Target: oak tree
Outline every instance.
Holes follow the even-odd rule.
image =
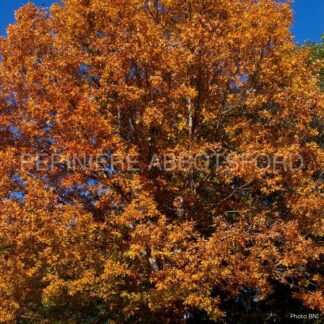
[[[286,313],[281,299],[295,306],[318,313],[324,307],[322,274],[320,270],[321,240],[323,233],[323,153],[318,125],[323,121],[323,95],[319,88],[315,65],[309,65],[310,47],[298,48],[291,34],[292,11],[289,2],[270,0],[146,0],[64,0],[62,4],[54,4],[47,13],[30,3],[16,12],[16,23],[8,27],[7,34],[0,42],[0,319],[2,323],[105,323],[178,323],[206,318],[212,321],[239,322],[245,314],[253,312],[265,322],[272,312]],[[152,158],[172,154],[178,159],[183,152],[196,156],[203,154],[222,156],[217,163],[210,163],[205,170],[193,168],[168,172],[157,165],[151,167]],[[99,166],[90,159],[97,155],[127,157],[136,155],[137,168]],[[255,167],[246,157],[281,156],[279,167]],[[70,156],[82,156],[86,167],[69,168]],[[303,165],[298,167],[292,156],[302,157]],[[292,167],[285,167],[290,160]]]

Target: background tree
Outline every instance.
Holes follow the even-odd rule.
[[[324,89],[324,37],[324,33],[321,38],[322,38],[322,43],[320,44],[315,43],[313,44],[308,44],[308,46],[311,46],[311,51],[310,62],[312,66],[313,64],[313,70],[315,74],[318,78],[319,86],[322,92]],[[323,149],[324,145],[324,123],[323,114],[320,115],[315,117],[313,122],[313,126],[316,128],[318,133],[317,138],[317,142]]]
[[[321,38],[323,43],[319,44],[316,43],[310,45],[312,46],[311,62],[319,66],[319,74],[318,72],[319,82],[321,90],[324,90],[324,69],[323,65],[324,53],[324,34],[322,34]]]
[[[5,323],[15,322],[28,323],[102,323],[108,320],[117,323],[177,323],[207,319],[228,322],[260,321],[283,320],[287,314],[298,310],[320,312],[324,304],[320,266],[321,240],[323,233],[323,150],[318,141],[318,129],[313,120],[323,119],[323,95],[319,90],[315,69],[308,64],[311,53],[309,48],[298,49],[293,42],[290,27],[292,16],[290,4],[272,0],[208,0],[204,1],[176,0],[147,1],[139,0],[65,0],[63,6],[54,4],[48,14],[29,4],[16,12],[16,24],[9,27],[7,37],[0,40],[0,90],[0,252],[0,320]],[[216,171],[212,164],[207,171],[168,172],[149,167],[153,155],[174,154],[179,157],[182,151],[193,155],[216,152],[232,159],[230,163],[225,159]],[[101,154],[126,156],[132,153],[139,156],[139,170],[101,169],[89,161],[87,168],[69,169],[69,157]],[[305,164],[298,172],[283,168],[255,168],[246,162],[246,156],[262,155],[280,155],[286,163],[294,153],[302,156]],[[22,159],[42,154],[41,166]],[[50,168],[52,156],[59,157],[61,162]]]

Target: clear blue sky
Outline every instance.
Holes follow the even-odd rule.
[[[324,0],[295,0],[294,6],[295,18],[295,22],[291,31],[295,34],[297,42],[302,44],[305,40],[309,40],[319,42],[321,34],[324,33]],[[14,21],[14,12],[15,10],[28,2],[28,0],[0,0],[1,7],[0,12],[0,35],[5,35],[6,26]],[[34,0],[33,2],[40,6],[47,6],[56,1],[50,0]]]

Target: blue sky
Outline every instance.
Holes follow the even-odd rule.
[[[292,31],[296,37],[296,41],[302,44],[306,40],[317,42],[320,42],[320,36],[324,31],[324,0],[295,0],[294,6],[295,20]],[[28,2],[27,0],[0,0],[1,7],[0,14],[0,35],[5,35],[6,26],[14,21],[14,12],[15,10]],[[48,6],[55,1],[49,0],[34,0],[33,2],[40,6]]]

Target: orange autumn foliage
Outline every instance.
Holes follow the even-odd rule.
[[[47,14],[30,3],[16,12],[16,23],[8,27],[7,36],[0,41],[0,254],[0,323],[103,323],[109,319],[112,323],[180,323],[199,314],[206,314],[210,320],[230,320],[230,303],[261,303],[270,299],[280,287],[286,287],[288,295],[317,312],[324,308],[323,283],[320,271],[321,241],[323,233],[323,144],[314,119],[323,121],[323,99],[313,67],[309,65],[309,48],[296,48],[290,30],[292,11],[289,4],[273,0],[207,0],[203,1],[177,0],[146,1],[142,0],[64,0],[64,5],[54,4]],[[149,167],[153,155],[212,152],[216,151],[224,156],[231,156],[232,163],[223,162],[218,170],[171,172]],[[116,154],[124,156],[131,153],[138,156],[139,170],[99,170],[93,165],[71,171],[66,166],[67,158],[74,154]],[[254,168],[243,160],[246,155],[278,154],[287,160],[292,153],[302,156],[306,164],[299,170]],[[62,159],[52,168],[40,168],[31,163],[22,166],[22,155],[44,155],[44,166],[54,154]]]

